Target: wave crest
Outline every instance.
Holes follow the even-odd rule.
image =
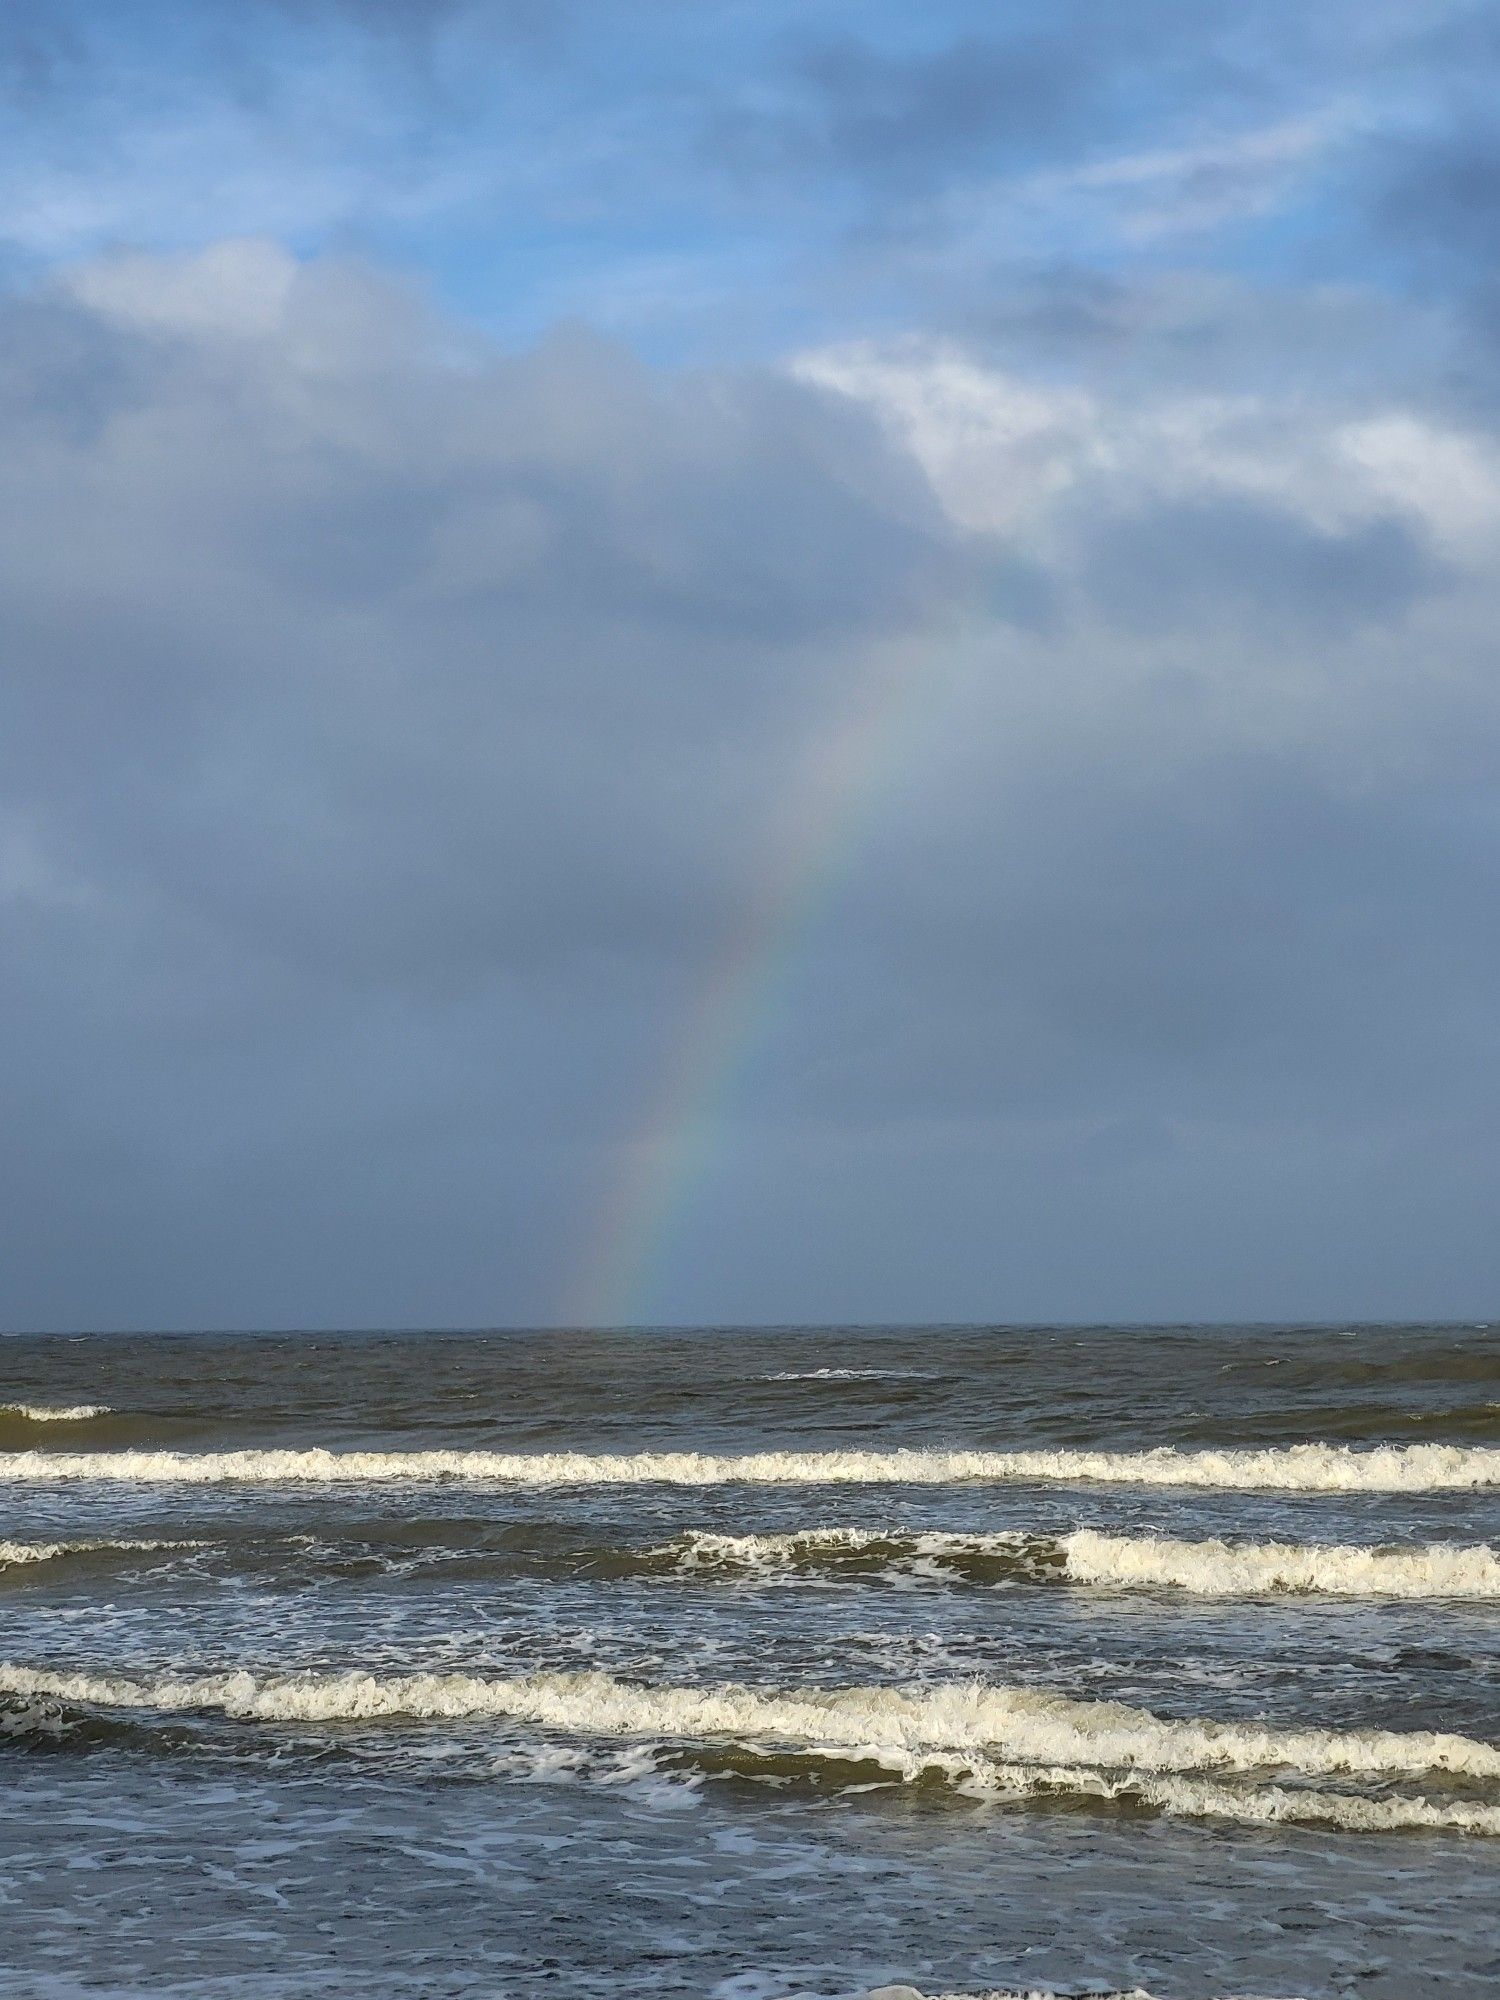
[[[91,1539],[48,1543],[24,1543],[0,1540],[0,1569],[90,1553],[149,1552],[200,1546],[197,1542],[177,1540],[128,1539]]]
[[[18,1418],[33,1423],[74,1422],[90,1420],[111,1413],[111,1406],[100,1404],[83,1404],[63,1406],[31,1404],[20,1402],[0,1403],[0,1417]]]
[[[788,1576],[820,1569],[848,1575],[951,1578],[974,1583],[1027,1582],[1169,1587],[1204,1596],[1246,1596],[1287,1593],[1362,1597],[1500,1599],[1500,1554],[1487,1545],[1429,1544],[1403,1548],[1281,1543],[1245,1544],[1111,1535],[1087,1528],[1057,1537],[1020,1531],[872,1530],[823,1526],[779,1534],[739,1535],[692,1530],[650,1552],[652,1558],[684,1574]]]
[[[630,1683],[598,1670],[498,1678],[426,1672],[386,1677],[357,1671],[260,1677],[246,1670],[148,1681],[85,1673],[61,1673],[0,1664],[0,1692],[113,1707],[217,1710],[239,1719],[323,1721],[498,1716],[593,1734],[745,1737],[838,1747],[985,1748],[1037,1763],[1077,1763],[1171,1772],[1214,1769],[1244,1772],[1290,1766],[1308,1774],[1412,1774],[1439,1771],[1474,1779],[1500,1779],[1500,1747],[1452,1733],[1270,1728],[1253,1722],[1167,1719],[1123,1704],[1079,1700],[1043,1689],[987,1683],[776,1689],[729,1683],[701,1686]]]
[[[200,1453],[140,1450],[87,1453],[15,1452],[0,1454],[0,1479],[37,1481],[102,1480],[197,1484],[227,1482],[415,1482],[450,1479],[548,1486],[663,1483],[690,1486],[730,1484],[806,1484],[1101,1483],[1253,1490],[1384,1492],[1467,1490],[1500,1484],[1500,1448],[1430,1444],[1353,1449],[1329,1444],[1302,1444],[1276,1448],[1125,1451],[1058,1449],[1001,1451],[909,1449],[895,1450],[763,1451],[731,1456],[695,1452],[587,1453],[509,1453],[477,1449],[401,1451],[254,1449]]]
[[[755,1379],[765,1383],[866,1381],[887,1380],[936,1380],[931,1371],[902,1367],[821,1366],[809,1369],[784,1369],[760,1375]]]
[[[1488,1545],[1428,1544],[1406,1548],[1315,1544],[1198,1542],[1116,1536],[1083,1529],[1061,1539],[1068,1577],[1083,1583],[1162,1585],[1212,1597],[1283,1593],[1394,1598],[1500,1599],[1500,1555]]]

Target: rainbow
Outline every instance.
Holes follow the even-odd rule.
[[[941,641],[890,648],[869,667],[841,709],[811,741],[785,788],[748,895],[731,931],[708,965],[633,1138],[627,1141],[558,1317],[568,1327],[608,1327],[651,1323],[651,1304],[683,1217],[722,1145],[733,1101],[754,1054],[768,1036],[797,958],[848,863],[884,782],[937,720],[956,665],[969,650],[952,631]]]

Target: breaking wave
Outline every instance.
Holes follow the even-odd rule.
[[[1429,1544],[1396,1547],[1178,1540],[1110,1534],[1086,1527],[1062,1534],[1015,1530],[989,1532],[820,1526],[786,1532],[736,1534],[690,1528],[659,1544],[628,1544],[565,1536],[533,1523],[475,1537],[470,1523],[408,1524],[365,1541],[318,1544],[312,1536],[271,1537],[258,1553],[281,1560],[288,1548],[319,1572],[392,1575],[441,1564],[449,1575],[519,1574],[543,1577],[674,1578],[697,1582],[764,1582],[998,1587],[1031,1586],[1163,1589],[1216,1599],[1290,1594],[1336,1598],[1500,1601],[1500,1552],[1487,1545]],[[90,1539],[49,1542],[0,1541],[0,1574],[8,1567],[72,1557],[201,1547],[195,1540]]]
[[[1081,1529],[1062,1539],[1067,1573],[1074,1580],[1087,1583],[1162,1585],[1210,1597],[1285,1593],[1394,1598],[1500,1598],[1500,1554],[1487,1545],[1430,1544],[1408,1547],[1374,1547],[1316,1544],[1196,1542],[1108,1535]]]
[[[329,1723],[393,1720],[498,1718],[591,1738],[629,1738],[663,1747],[697,1745],[728,1770],[793,1756],[809,1775],[869,1766],[905,1782],[938,1782],[997,1801],[1056,1798],[1132,1802],[1169,1813],[1261,1823],[1308,1822],[1372,1831],[1427,1827],[1500,1835],[1500,1806],[1464,1800],[1309,1790],[1296,1783],[1224,1784],[1225,1775],[1386,1779],[1430,1775],[1473,1781],[1500,1778],[1500,1747],[1451,1733],[1274,1728],[1252,1722],[1166,1719],[1126,1705],[1080,1701],[1042,1690],[984,1684],[775,1689],[732,1684],[704,1687],[631,1683],[598,1671],[491,1679],[459,1674],[310,1673],[276,1678],[239,1672],[142,1680],[89,1673],[61,1673],[0,1664],[0,1697],[178,1714],[211,1711],[236,1720]]]
[[[1061,1581],[1065,1564],[1059,1539],[1017,1530],[985,1533],[936,1530],[871,1530],[834,1526],[775,1533],[741,1535],[692,1529],[644,1553],[648,1566],[694,1577],[791,1577],[823,1573],[838,1577],[925,1578],[984,1584]]]
[[[151,1552],[195,1546],[199,1544],[177,1540],[122,1539],[93,1539],[63,1542],[28,1543],[0,1540],[0,1568],[50,1561],[77,1555],[100,1553]]]
[[[851,1367],[825,1366],[803,1370],[781,1370],[761,1375],[757,1379],[763,1382],[803,1382],[899,1380],[935,1380],[930,1371],[897,1367]]]
[[[764,1451],[734,1456],[679,1451],[600,1455],[586,1452],[510,1453],[476,1449],[402,1451],[255,1449],[200,1453],[141,1450],[68,1454],[30,1450],[0,1454],[0,1479],[41,1481],[102,1480],[198,1484],[224,1482],[411,1482],[438,1479],[483,1480],[538,1486],[642,1484],[934,1484],[1017,1481],[1330,1492],[1403,1492],[1464,1490],[1500,1485],[1500,1448],[1430,1444],[1356,1449],[1326,1444],[1300,1444],[1272,1449],[1030,1450]]]
[[[912,1986],[896,1982],[842,1996],[829,1996],[827,2000],[1084,2000],[1078,1989],[1062,1992],[1052,1988],[986,1989],[981,1992],[960,1993],[949,1991],[929,1995]],[[1090,1986],[1087,1990],[1087,2000],[1155,2000],[1145,1988],[1103,1990]],[[820,1995],[793,1995],[790,2000],[820,2000]],[[1242,2000],[1251,2000],[1251,1996],[1242,1996]]]
[[[34,1423],[85,1421],[112,1413],[109,1405],[98,1404],[82,1404],[66,1406],[41,1405],[18,1402],[0,1403],[0,1417],[18,1418]]]
[[[1500,1554],[1487,1545],[1426,1544],[1407,1548],[1179,1540],[1109,1535],[1087,1528],[1058,1537],[1014,1531],[971,1533],[947,1531],[886,1531],[833,1527],[764,1535],[690,1531],[649,1554],[687,1574],[789,1575],[824,1569],[835,1573],[947,1578],[979,1583],[1012,1581],[1173,1587],[1196,1595],[1225,1597],[1288,1593],[1361,1597],[1500,1599]]]

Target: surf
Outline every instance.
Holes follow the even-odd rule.
[[[983,1533],[941,1530],[870,1530],[824,1526],[780,1534],[736,1535],[693,1529],[649,1552],[656,1560],[689,1575],[795,1576],[820,1569],[834,1575],[953,1578],[976,1583],[1013,1581],[1169,1588],[1212,1598],[1281,1594],[1342,1597],[1500,1599],[1500,1554],[1487,1545],[1424,1544],[1407,1548],[1325,1544],[1194,1541],[1112,1535],[1084,1527],[1057,1537],[1018,1530]]]
[[[0,1418],[10,1417],[32,1423],[63,1423],[88,1421],[111,1413],[110,1406],[102,1404],[54,1405],[31,1404],[23,1402],[0,1403]]]
[[[129,1481],[166,1484],[481,1481],[536,1486],[669,1484],[682,1486],[892,1484],[931,1485],[1020,1482],[1323,1492],[1428,1492],[1470,1490],[1500,1485],[1500,1448],[1430,1444],[1365,1448],[1313,1443],[1263,1449],[1029,1450],[762,1451],[730,1456],[692,1451],[615,1454],[578,1451],[512,1453],[475,1449],[396,1451],[260,1448],[198,1453],[126,1449],[95,1453],[25,1450],[0,1454],[0,1479],[16,1481]]]
[[[1282,1778],[1442,1778],[1474,1782],[1500,1778],[1500,1747],[1453,1733],[1273,1727],[1257,1721],[1167,1718],[1122,1704],[1083,1701],[1046,1690],[997,1684],[767,1688],[734,1683],[700,1686],[633,1682],[599,1671],[490,1678],[465,1674],[306,1673],[268,1676],[246,1670],[144,1679],[89,1672],[70,1673],[0,1664],[0,1697],[172,1714],[215,1712],[233,1721],[323,1723],[501,1719],[586,1737],[701,1746],[710,1754],[751,1760],[788,1753],[809,1765],[871,1765],[905,1782],[937,1781],[999,1801],[1054,1797],[1136,1802],[1166,1812],[1267,1824],[1282,1821],[1322,1822],[1367,1831],[1422,1827],[1500,1835],[1500,1806],[1466,1800],[1307,1790]],[[1233,1777],[1260,1779],[1252,1786],[1224,1784]]]
[[[197,1542],[174,1540],[100,1538],[46,1543],[26,1543],[0,1539],[0,1569],[51,1562],[82,1555],[165,1551],[200,1546]]]

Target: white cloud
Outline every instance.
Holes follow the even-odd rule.
[[[162,255],[121,251],[75,267],[62,279],[61,290],[106,319],[145,329],[196,335],[267,336],[280,326],[296,279],[298,263],[283,246],[265,237],[221,241],[199,252]]]
[[[949,515],[965,529],[1003,531],[1032,515],[1076,476],[1082,442],[1097,432],[1096,400],[1084,393],[1029,384],[978,363],[947,343],[910,343],[887,349],[871,343],[853,343],[806,353],[791,365],[796,378],[836,391],[870,407],[892,436],[915,455]]]
[[[1297,182],[1350,126],[1350,115],[1343,106],[1330,106],[1317,114],[1179,146],[1127,152],[1058,172],[1032,176],[1009,191],[1009,199],[1024,209],[1062,208],[1075,201],[1085,203],[1125,241],[1137,243],[1211,228],[1268,212],[1282,202]]]
[[[1408,412],[1395,410],[1337,428],[1331,440],[1348,468],[1351,480],[1393,507],[1420,517],[1441,545],[1459,557],[1491,564],[1500,527],[1500,453],[1489,436],[1459,432]]]
[[[797,356],[792,373],[863,403],[918,460],[950,518],[967,530],[1023,537],[1042,534],[1057,505],[1086,482],[1112,504],[1229,496],[1286,509],[1327,534],[1392,514],[1405,518],[1449,557],[1486,567],[1500,524],[1500,451],[1480,432],[1467,433],[1397,403],[1351,418],[1335,408],[1313,409],[1299,396],[1158,394],[1110,399],[1096,391],[1032,379],[998,367],[948,341],[837,344]]]

